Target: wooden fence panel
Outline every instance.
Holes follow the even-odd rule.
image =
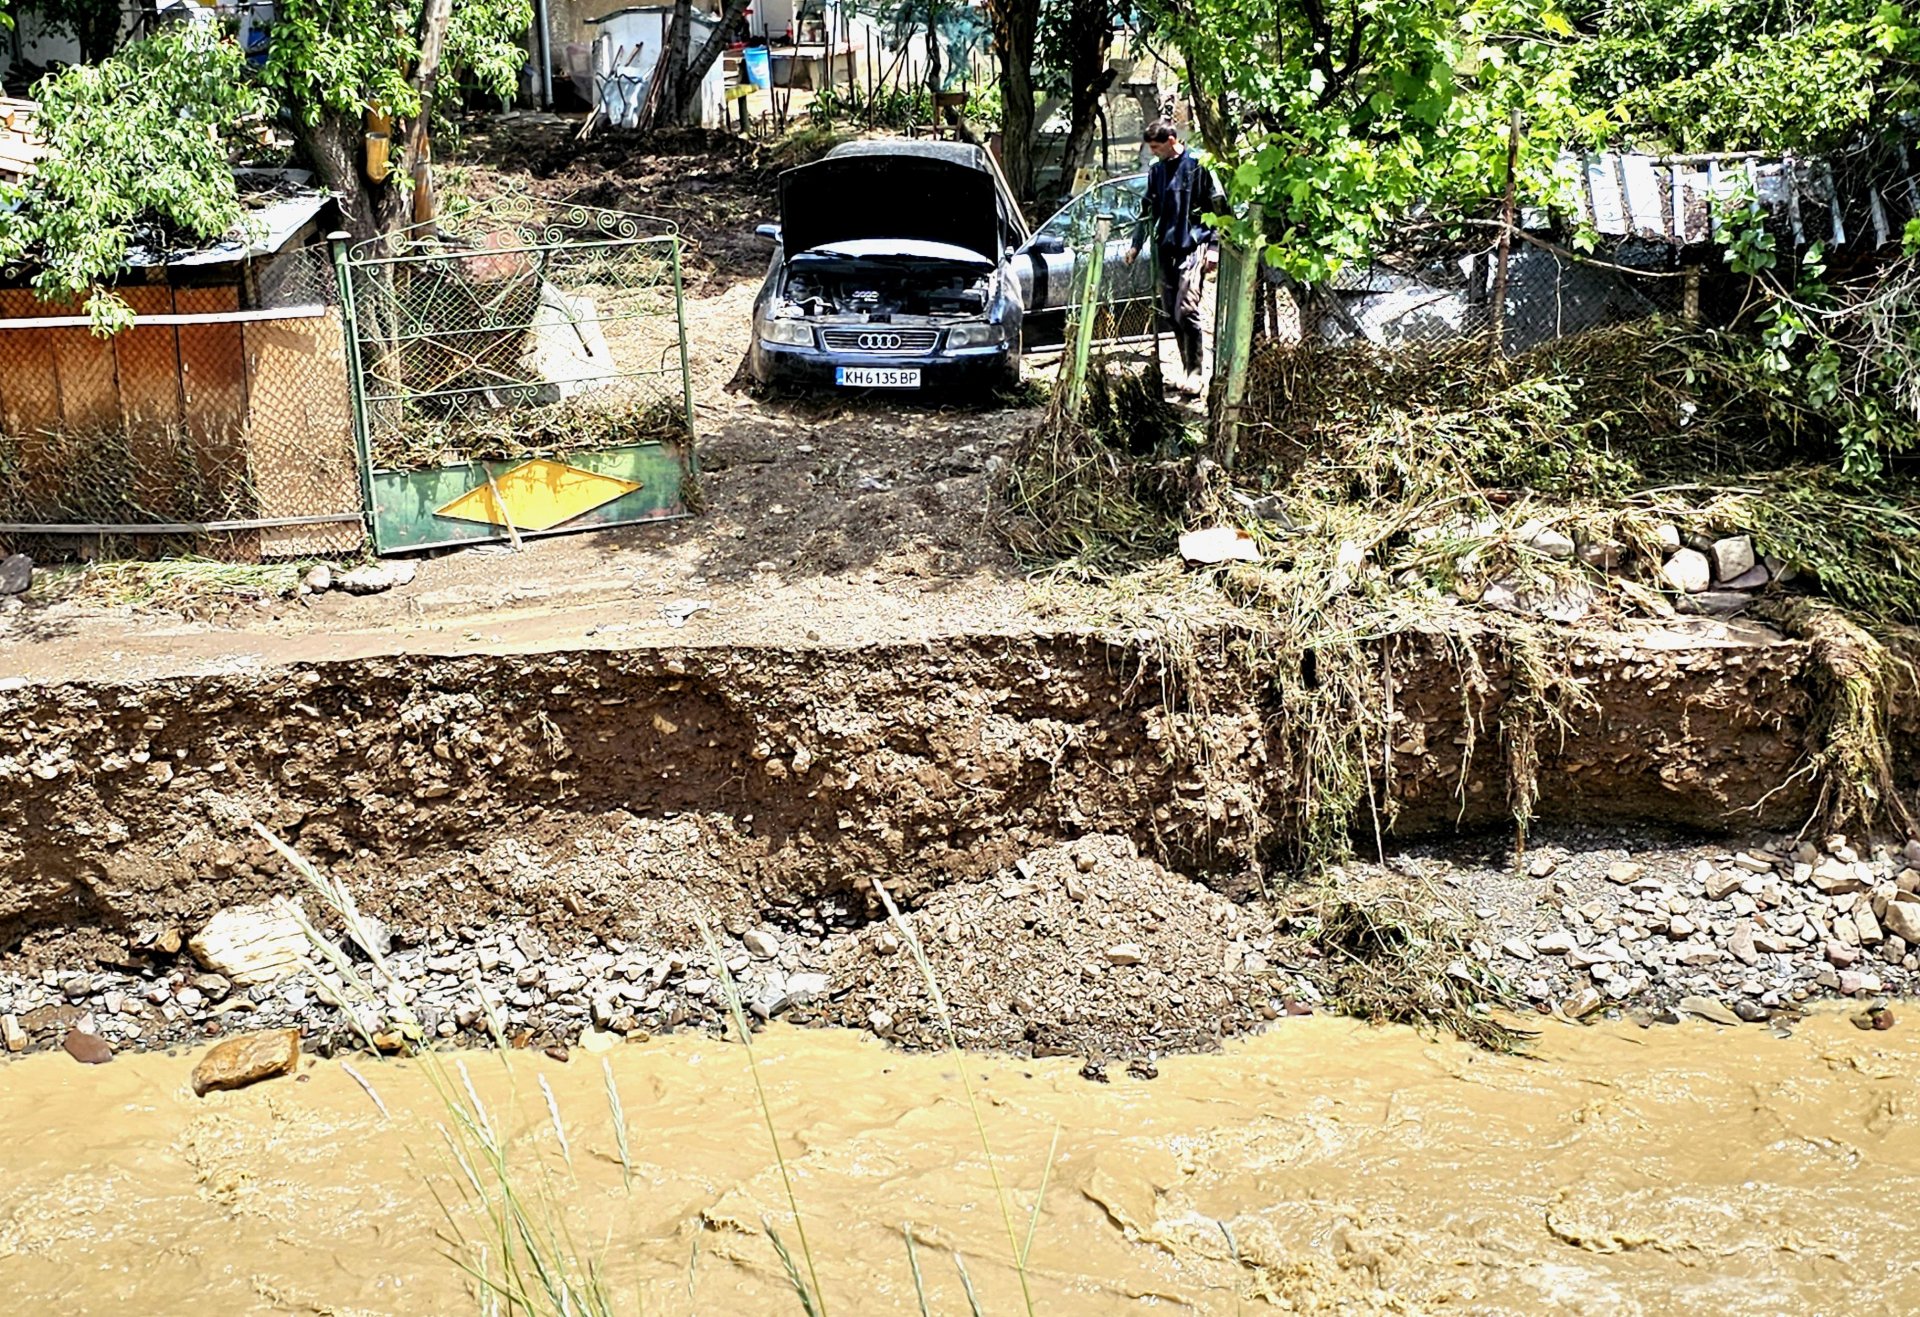
[[[0,419],[6,434],[21,440],[23,454],[34,452],[43,433],[60,429],[61,419],[59,378],[50,335],[25,329],[0,331]],[[29,289],[0,289],[0,318],[37,318],[60,314],[59,310],[42,303]]]
[[[177,498],[179,474],[188,467],[183,461],[184,419],[177,334],[174,326],[142,324],[138,318],[133,327],[116,336],[114,347],[117,362],[122,422],[126,428],[134,473],[135,501],[160,521],[181,516]],[[120,290],[138,317],[174,312],[171,290],[163,286],[141,286]]]
[[[245,357],[241,328],[238,324],[199,324],[178,326],[179,361],[186,436],[192,445],[205,491],[206,517],[251,516],[250,501],[244,496],[248,473],[243,433],[246,411]],[[173,295],[176,311],[188,314],[238,311],[238,289],[228,287],[176,288]]]

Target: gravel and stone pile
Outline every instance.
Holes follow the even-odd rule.
[[[1199,1050],[1277,1017],[1293,1003],[1320,1001],[1315,986],[1281,966],[1282,951],[1264,905],[1241,906],[1140,856],[1126,839],[1102,835],[1033,852],[993,880],[942,887],[907,917],[946,999],[961,1044],[1022,1052],[1139,1058],[1167,1050]],[[923,974],[892,925],[878,924],[838,943],[832,962],[835,981],[850,989],[837,1002],[832,1018],[914,1046],[945,1045]]]
[[[924,979],[908,944],[870,896],[848,892],[718,923],[719,960],[692,934],[576,939],[525,923],[363,929],[393,975],[373,985],[385,1002],[366,1001],[325,958],[291,940],[292,912],[285,904],[224,910],[200,928],[146,927],[106,962],[0,973],[0,1045],[9,1052],[62,1047],[83,1059],[277,1028],[297,1030],[314,1052],[401,1041],[385,1029],[403,1006],[434,1040],[483,1042],[497,1026],[515,1045],[600,1047],[680,1027],[720,1029],[728,1016],[722,963],[754,1019],[859,1027],[913,1048],[945,1045]],[[1731,1024],[1764,1021],[1822,996],[1875,998],[1920,992],[1920,841],[1866,848],[1838,835],[1817,843],[1765,838],[1737,847],[1654,840],[1626,849],[1601,838],[1546,838],[1518,863],[1497,847],[1410,848],[1378,866],[1348,865],[1356,877],[1418,879],[1475,929],[1470,953],[1520,998],[1578,1020],[1617,1010],[1670,1019],[1687,1013]],[[1147,1061],[1165,1051],[1209,1048],[1223,1038],[1323,1004],[1327,981],[1300,910],[1289,904],[1237,903],[1140,855],[1128,839],[1103,834],[1032,851],[988,880],[939,886],[905,915],[943,990],[961,1044],[1031,1054]],[[333,928],[337,951],[373,982],[369,952]]]
[[[1390,858],[1389,867],[1430,882],[1479,930],[1472,949],[1489,971],[1538,1008],[1581,1020],[1611,1009],[1642,1011],[1660,1019],[1685,1014],[1756,1022],[1823,996],[1874,997],[1920,993],[1920,841],[1864,846],[1837,835],[1815,842],[1759,838],[1737,846],[1648,839],[1628,848],[1588,835],[1546,840],[1517,862],[1504,853],[1427,847]]]

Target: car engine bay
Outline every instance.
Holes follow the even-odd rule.
[[[985,314],[993,291],[994,272],[948,263],[884,263],[869,261],[806,259],[793,261],[783,288],[785,305],[802,316],[849,318],[884,324],[896,316],[960,316],[977,318]]]

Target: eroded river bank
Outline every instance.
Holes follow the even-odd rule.
[[[1072,1060],[965,1059],[1016,1219],[1024,1223],[1058,1131],[1030,1263],[1038,1310],[1756,1314],[1911,1313],[1920,1267],[1906,1241],[1920,1200],[1920,1031],[1859,1031],[1837,1010],[1819,1011],[1784,1036],[1754,1028],[1547,1025],[1524,1058],[1330,1017],[1290,1019],[1216,1054],[1165,1059],[1157,1079],[1086,1083]],[[472,1313],[481,1308],[440,1241],[452,1231],[434,1196],[458,1203],[455,1166],[436,1129],[448,1117],[420,1061],[303,1061],[299,1077],[194,1098],[189,1055],[142,1054],[80,1071],[64,1055],[31,1055],[0,1067],[0,1273],[14,1312]],[[644,1312],[798,1312],[760,1220],[794,1235],[740,1045],[684,1033],[606,1052],[624,1104],[634,1177],[626,1189],[597,1058],[465,1055],[478,1092],[508,1139],[521,1185],[560,1204],[577,1246],[605,1266],[615,1294]],[[915,1300],[901,1229],[910,1221],[933,1312],[966,1310],[951,1252],[958,1250],[988,1313],[1021,1307],[1003,1227],[952,1056],[902,1053],[853,1032],[773,1027],[757,1037],[757,1056],[831,1312],[908,1312]],[[551,1086],[571,1143],[567,1170],[539,1080]],[[472,1235],[476,1218],[456,1206],[452,1224]]]

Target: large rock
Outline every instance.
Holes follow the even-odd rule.
[[[308,967],[312,945],[288,903],[283,900],[267,905],[236,907],[221,912],[188,941],[188,950],[206,968],[224,976],[239,987],[278,980]]]
[[[1698,594],[1707,590],[1712,581],[1711,565],[1705,555],[1695,550],[1682,548],[1667,561],[1662,570],[1663,577],[1671,589],[1689,594]]]
[[[0,559],[0,595],[18,595],[26,592],[31,584],[34,564],[31,558],[24,554],[15,553]]]
[[[112,1048],[107,1042],[95,1034],[78,1029],[72,1029],[66,1035],[63,1042],[63,1049],[76,1060],[84,1064],[101,1064],[111,1061],[114,1055]]]
[[[1835,857],[1827,859],[1813,869],[1809,879],[1818,891],[1830,896],[1867,890],[1871,883],[1860,873],[1856,865]]]
[[[1884,910],[1883,921],[1887,933],[1901,938],[1910,944],[1920,944],[1920,902],[1898,897],[1888,902]]]
[[[417,574],[417,564],[409,559],[363,565],[334,577],[334,586],[349,593],[361,595],[377,593],[412,583]]]
[[[546,405],[608,384],[620,374],[603,333],[599,314],[592,299],[568,294],[549,284],[542,284],[538,307],[530,324],[520,365],[537,386],[532,401]]]
[[[1710,551],[1716,578],[1723,582],[1730,582],[1742,576],[1756,566],[1756,558],[1752,541],[1749,536],[1741,535],[1721,539],[1714,542]]]
[[[250,1034],[224,1041],[213,1048],[196,1065],[191,1076],[195,1094],[202,1095],[214,1091],[238,1089],[265,1079],[293,1073],[300,1058],[300,1035],[298,1030],[289,1028],[264,1033]]]

